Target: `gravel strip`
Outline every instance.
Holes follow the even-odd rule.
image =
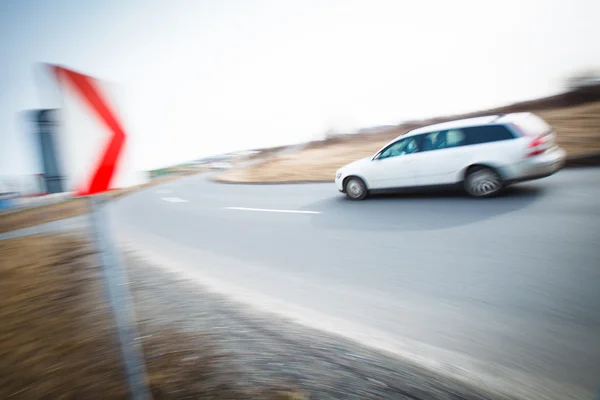
[[[245,386],[270,385],[283,385],[298,388],[310,399],[464,399],[508,399],[497,395],[486,394],[403,362],[347,340],[304,327],[232,302],[220,295],[204,290],[194,283],[187,282],[148,263],[131,252],[123,254],[131,279],[138,319],[145,324],[164,325],[187,332],[208,335],[225,354],[237,373],[237,383]],[[158,356],[148,353],[147,357]]]

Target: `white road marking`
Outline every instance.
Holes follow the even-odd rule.
[[[162,197],[161,199],[164,201],[176,203],[188,202],[187,200],[179,198],[180,197]]]
[[[243,207],[224,207],[224,209],[234,210],[249,211],[265,212],[284,213],[308,214],[319,214],[322,213],[318,211],[296,210],[291,210],[269,209],[251,208]]]

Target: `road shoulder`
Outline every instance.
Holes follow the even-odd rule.
[[[231,361],[241,373],[239,379],[245,380],[244,385],[254,385],[261,382],[297,387],[312,398],[325,399],[365,399],[369,398],[402,399],[518,399],[507,394],[470,386],[447,377],[443,377],[385,354],[375,351],[346,339],[301,326],[269,314],[250,309],[166,271],[129,251],[124,255],[132,281],[138,316],[142,320],[209,335],[225,353],[230,355]]]

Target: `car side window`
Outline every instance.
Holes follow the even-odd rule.
[[[419,148],[417,138],[413,137],[409,137],[398,141],[392,144],[382,151],[378,157],[378,159],[383,159],[402,155],[415,153],[419,151]]]
[[[423,136],[423,151],[430,151],[443,149],[457,147],[466,144],[466,135],[462,130],[458,129],[449,130],[429,133]]]
[[[463,128],[467,137],[468,144],[479,144],[499,141],[508,140],[515,138],[514,134],[510,131],[503,125],[486,125],[475,127]]]

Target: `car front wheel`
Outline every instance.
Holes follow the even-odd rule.
[[[470,196],[477,197],[490,197],[499,193],[503,187],[503,183],[499,174],[492,169],[487,167],[474,167],[469,170],[465,179],[465,189]]]
[[[362,200],[366,198],[368,193],[367,188],[363,180],[357,177],[348,178],[345,184],[345,192],[348,198],[352,200]]]

